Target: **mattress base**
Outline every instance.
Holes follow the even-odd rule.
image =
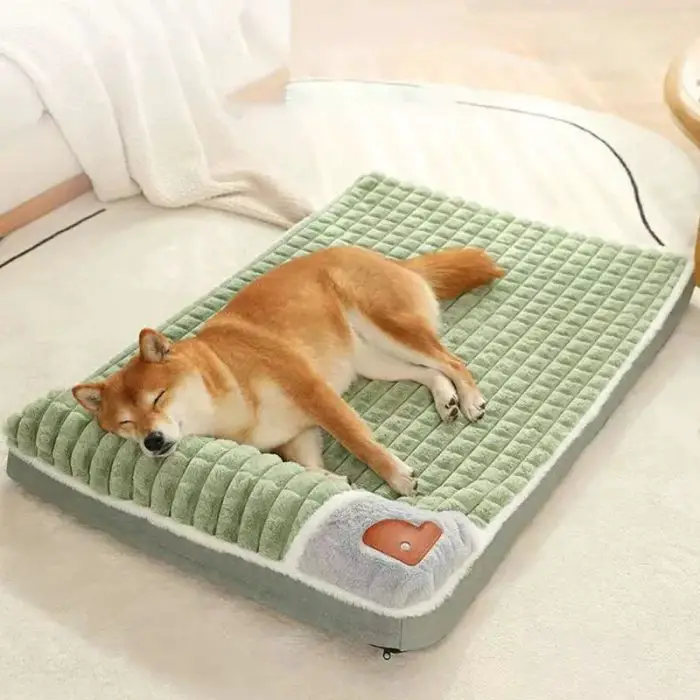
[[[360,642],[398,651],[417,650],[437,643],[454,628],[465,610],[491,577],[518,535],[535,515],[587,445],[602,427],[641,374],[649,365],[673,332],[689,302],[694,288],[693,278],[689,275],[683,291],[649,343],[614,388],[610,396],[595,418],[582,429],[553,467],[543,477],[538,486],[503,523],[493,539],[452,593],[440,606],[419,615],[405,617],[384,615],[376,611],[360,607],[313,588],[272,568],[266,568],[231,554],[202,547],[131,513],[114,508],[67,485],[43,472],[14,452],[9,453],[7,474],[29,492],[71,514],[83,523],[99,529],[144,552],[199,576],[226,590],[235,592],[301,621]]]

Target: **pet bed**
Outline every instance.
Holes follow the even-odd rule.
[[[55,392],[34,402],[9,419],[6,430],[10,447],[7,473],[26,488],[85,521],[302,620],[386,649],[414,650],[435,643],[451,629],[503,557],[506,550],[667,339],[688,302],[692,289],[692,266],[684,258],[654,250],[642,250],[572,234],[373,174],[363,177],[325,209],[301,223],[261,259],[161,326],[174,340],[191,334],[247,282],[286,260],[330,245],[357,244],[400,258],[459,244],[484,247],[508,273],[502,280],[443,305],[443,342],[466,360],[489,403],[486,416],[480,423],[441,423],[428,390],[416,384],[358,381],[345,396],[372,427],[377,438],[418,472],[419,494],[400,499],[371,471],[329,438],[324,449],[327,469],[348,476],[351,485],[231,442],[202,437],[185,438],[174,455],[160,461],[142,455],[137,445],[103,432],[67,391]],[[136,348],[130,347],[89,378],[102,378],[125,363]]]

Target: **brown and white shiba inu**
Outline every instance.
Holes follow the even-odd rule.
[[[156,330],[142,329],[139,338],[139,352],[126,366],[102,383],[81,384],[72,389],[76,400],[97,416],[102,429],[139,442],[145,454],[164,458],[173,452],[182,436],[195,434],[227,438],[281,455],[312,470],[323,470],[321,428],[328,432],[402,495],[413,493],[416,484],[410,468],[373,439],[370,429],[341,396],[358,375],[370,379],[415,381],[431,389],[437,411],[444,421],[456,420],[460,411],[472,422],[481,419],[487,404],[463,361],[448,351],[438,339],[439,299],[449,299],[504,275],[483,250],[469,248],[449,250],[400,261],[357,247],[335,247],[292,260],[256,279],[239,293],[192,338],[173,343]]]

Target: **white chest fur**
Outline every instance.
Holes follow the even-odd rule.
[[[280,387],[271,383],[265,383],[258,387],[257,395],[259,400],[258,415],[258,420],[250,435],[250,441],[253,445],[262,450],[269,450],[281,446],[312,425],[308,417]]]
[[[297,406],[290,394],[272,382],[263,382],[256,388],[259,402],[258,421],[251,435],[251,443],[263,451],[281,446],[308,428],[315,424],[304,411]],[[347,390],[356,377],[354,365],[351,356],[335,358],[322,369],[323,377],[340,395]]]
[[[271,380],[257,382],[253,388],[258,406],[256,416],[238,388],[233,388],[227,396],[213,400],[200,377],[193,375],[180,384],[170,405],[169,412],[173,420],[179,424],[183,435],[202,435],[239,439],[244,434],[246,442],[262,450],[270,450],[281,446],[315,423],[291,398],[293,392],[287,392]],[[356,377],[352,356],[335,358],[320,370],[323,376],[340,395],[347,390]]]
[[[168,411],[172,419],[180,425],[183,434],[208,434],[206,430],[210,425],[213,414],[213,403],[211,397],[199,375],[191,375],[177,386],[174,398],[170,403]]]

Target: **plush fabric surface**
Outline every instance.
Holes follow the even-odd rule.
[[[419,495],[406,500],[428,510],[455,510],[465,514],[478,526],[486,526],[528,483],[574,429],[640,341],[678,281],[686,261],[678,256],[619,246],[557,230],[373,174],[359,180],[333,204],[300,225],[264,257],[164,324],[163,329],[173,339],[192,333],[246,283],[287,259],[330,245],[353,244],[372,248],[399,258],[459,244],[483,247],[508,271],[494,286],[465,295],[444,305],[444,342],[467,361],[490,404],[485,419],[477,424],[441,424],[427,390],[412,383],[358,382],[346,397],[375,430],[376,437],[419,472]],[[105,434],[65,390],[40,399],[8,420],[8,440],[27,456],[35,456],[103,493],[126,499],[276,560],[282,557],[302,525],[321,503],[350,487],[230,442],[198,437],[184,439],[175,454],[163,462],[142,456],[137,446]],[[393,499],[395,495],[379,478],[330,439],[326,448],[327,468],[348,475],[353,484]],[[93,375],[102,377],[122,365],[134,350],[132,346]]]

